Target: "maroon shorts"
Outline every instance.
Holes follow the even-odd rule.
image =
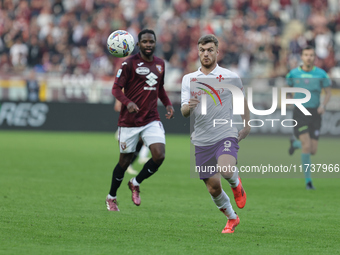
[[[220,155],[227,154],[234,156],[237,161],[237,154],[239,147],[238,143],[238,139],[233,137],[229,137],[222,140],[212,145],[208,146],[195,146],[196,169],[199,173],[200,179],[206,179],[211,177],[218,172],[214,171],[210,171],[215,168],[216,171],[217,162]]]

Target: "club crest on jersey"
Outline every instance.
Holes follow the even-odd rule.
[[[120,145],[123,151],[127,148],[127,144],[125,142],[121,142]]]
[[[163,69],[161,65],[156,65],[156,67],[159,73],[162,73],[163,71]]]
[[[146,67],[139,67],[135,70],[137,74],[142,75],[146,75],[150,73],[150,69]]]
[[[215,78],[219,80],[220,83],[222,79],[223,81],[224,79],[221,74],[217,77]]]

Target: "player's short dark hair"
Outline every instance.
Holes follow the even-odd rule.
[[[218,40],[215,35],[211,34],[209,34],[207,35],[201,36],[198,41],[198,45],[200,44],[204,45],[208,43],[212,43],[211,42],[215,44],[216,48],[218,48]]]
[[[155,35],[154,36],[156,41],[156,36],[154,31],[149,29],[143,29],[143,30],[139,32],[138,37],[138,41],[142,40],[141,39],[141,37],[142,35],[147,33]]]
[[[302,47],[301,54],[302,55],[304,50],[314,50],[315,51],[314,47],[310,45],[305,46],[303,49]]]

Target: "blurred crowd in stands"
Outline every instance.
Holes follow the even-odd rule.
[[[300,62],[300,50],[309,43],[316,48],[316,65],[324,69],[333,77],[340,77],[340,13],[338,0],[214,0],[208,1],[200,0],[73,0],[1,0],[0,4],[0,75],[29,73],[32,69],[39,73],[45,73],[50,75],[71,74],[82,75],[90,72],[96,77],[112,79],[122,61],[110,55],[106,49],[106,39],[113,30],[123,29],[129,31],[137,41],[138,32],[144,28],[154,29],[157,36],[157,49],[156,54],[167,62],[167,83],[175,89],[180,87],[181,78],[186,73],[197,69],[198,65],[197,39],[203,34],[213,33],[218,36],[220,44],[219,64],[236,72],[243,78],[263,78],[284,77],[289,69],[296,67]]]

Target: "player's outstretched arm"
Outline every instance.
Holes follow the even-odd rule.
[[[245,126],[242,130],[239,131],[238,138],[239,142],[243,139],[249,134],[251,129],[248,123],[250,119],[250,113],[246,99],[245,97],[244,99],[244,111],[245,109],[244,115],[241,115],[242,119],[244,120]]]

